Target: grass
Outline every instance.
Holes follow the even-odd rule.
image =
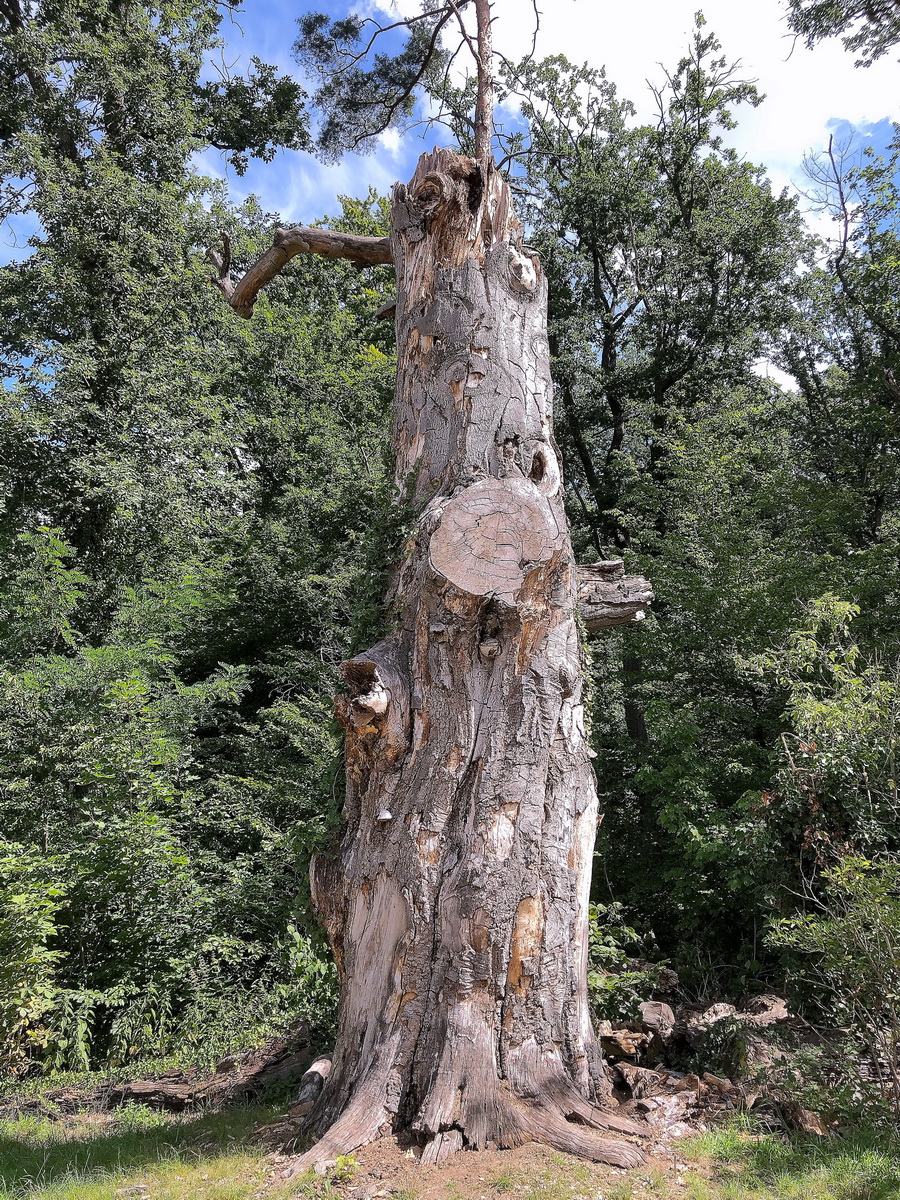
[[[225,1111],[172,1116],[136,1104],[108,1113],[55,1114],[45,1099],[43,1116],[23,1114],[0,1122],[0,1200],[310,1200],[344,1200],[359,1170],[353,1157],[340,1160],[327,1179],[309,1176],[287,1183],[275,1178],[264,1148],[250,1138],[254,1130],[278,1114],[271,1106],[236,1107]],[[445,1200],[900,1200],[900,1131],[892,1135],[859,1130],[832,1138],[764,1133],[747,1121],[735,1123],[678,1143],[680,1169],[656,1162],[617,1177],[567,1156],[552,1154],[543,1166],[524,1170],[511,1164],[484,1180],[446,1180]],[[393,1200],[418,1200],[414,1192],[397,1192],[386,1183],[381,1194]]]
[[[653,1162],[614,1179],[568,1156],[553,1155],[545,1170],[504,1170],[487,1182],[493,1193],[487,1200],[523,1200],[900,1200],[900,1130],[894,1135],[860,1130],[832,1138],[764,1133],[753,1122],[737,1120],[732,1124],[675,1144],[681,1164]],[[447,1200],[479,1200],[479,1195],[453,1193],[448,1189]]]
[[[264,1148],[249,1141],[251,1132],[273,1116],[273,1110],[257,1106],[232,1109],[226,1112],[184,1116],[161,1115],[141,1106],[131,1106],[112,1115],[88,1114],[62,1120],[30,1116],[0,1122],[0,1200],[187,1200],[247,1200],[260,1194],[270,1168],[264,1160]],[[300,1185],[270,1186],[265,1195],[273,1200],[300,1194]]]
[[[900,1132],[892,1134],[858,1130],[824,1139],[810,1135],[780,1136],[756,1132],[750,1124],[736,1124],[693,1138],[682,1146],[684,1156],[706,1167],[703,1175],[687,1174],[684,1178],[688,1200],[900,1200]]]

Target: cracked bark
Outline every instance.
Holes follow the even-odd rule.
[[[313,862],[313,894],[334,950],[341,981],[340,1028],[331,1071],[307,1123],[322,1138],[296,1169],[352,1151],[387,1130],[412,1132],[429,1163],[464,1148],[509,1147],[534,1139],[573,1153],[626,1166],[642,1162],[641,1152],[621,1135],[640,1129],[615,1114],[590,1018],[586,986],[588,897],[598,802],[583,728],[581,658],[575,614],[579,583],[563,507],[559,453],[553,436],[545,280],[536,257],[527,250],[505,185],[494,170],[445,150],[422,156],[411,184],[394,188],[391,254],[397,273],[397,381],[393,433],[398,491],[419,513],[389,598],[397,615],[395,630],[373,649],[342,665],[347,692],[336,703],[346,734],[346,827],[338,857]],[[650,600],[600,568],[586,581],[629,621]]]

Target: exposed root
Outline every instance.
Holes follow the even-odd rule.
[[[645,1156],[638,1147],[621,1140],[611,1140],[598,1137],[587,1128],[567,1121],[556,1109],[535,1106],[526,1116],[526,1126],[534,1140],[575,1156],[624,1168],[638,1167],[645,1162]]]
[[[457,1128],[437,1134],[423,1149],[420,1161],[422,1165],[439,1164],[464,1148],[463,1132]]]
[[[500,1125],[505,1131],[498,1140],[499,1149],[513,1148],[528,1141],[538,1142],[581,1158],[627,1168],[640,1166],[646,1159],[639,1147],[619,1138],[599,1137],[595,1130],[638,1137],[649,1137],[649,1131],[639,1123],[594,1107],[573,1092],[561,1106],[557,1099],[530,1100],[526,1102],[507,1101]],[[362,1103],[356,1100],[312,1148],[294,1161],[286,1177],[292,1178],[310,1169],[320,1170],[339,1156],[349,1154],[376,1139],[392,1122],[386,1107]],[[422,1165],[437,1165],[462,1150],[479,1148],[480,1143],[466,1135],[466,1130],[457,1126],[436,1132],[423,1147],[420,1160]]]
[[[562,1107],[563,1114],[569,1121],[579,1120],[589,1127],[639,1137],[648,1137],[652,1134],[645,1124],[633,1120],[596,1107],[577,1097],[575,1102]]]
[[[323,1164],[333,1161],[340,1155],[347,1155],[376,1139],[390,1123],[390,1114],[382,1107],[358,1102],[353,1102],[312,1148],[297,1158],[286,1173],[286,1178],[293,1178],[311,1169],[320,1169]]]

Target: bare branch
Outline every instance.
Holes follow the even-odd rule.
[[[221,290],[227,301],[231,303],[234,290],[234,286],[230,277],[230,271],[232,256],[232,244],[230,235],[225,231],[220,231],[220,236],[224,250],[220,256],[213,247],[209,247],[206,252],[206,257],[216,268],[217,274],[210,277],[211,281]]]
[[[478,50],[466,28],[458,5],[452,0],[447,0],[450,6],[457,19],[463,41],[467,45],[475,60],[476,64],[479,62],[479,54]]]
[[[378,128],[365,132],[354,139],[352,146],[354,148],[387,130],[390,126],[396,112],[409,98],[424,76],[437,51],[441,31],[450,18],[454,10],[448,7],[444,16],[436,23],[427,49],[420,67],[415,77],[407,89],[391,104],[386,109],[386,115]]]
[[[389,239],[298,226],[276,230],[272,245],[247,271],[237,285],[230,279],[231,248],[230,237],[223,233],[224,253],[220,256],[211,247],[207,252],[207,257],[218,270],[212,281],[221,291],[232,308],[243,318],[250,319],[258,292],[279,273],[290,259],[301,253],[311,253],[327,257],[347,259],[360,266],[375,265],[388,265],[393,263]]]
[[[536,52],[538,35],[540,30],[541,13],[539,9],[537,0],[532,0],[532,4],[535,18],[535,23],[533,35],[532,47],[530,55],[533,58]]]
[[[369,53],[378,37],[382,34],[398,28],[409,28],[416,23],[434,16],[443,16],[441,26],[447,19],[444,6],[440,7],[382,26],[373,18],[366,18],[361,25],[375,24],[376,28],[364,49],[354,53],[338,50],[347,60],[346,65],[338,70],[346,70],[364,59]],[[468,0],[462,0],[463,4]]]
[[[493,162],[492,147],[494,88],[492,69],[492,41],[490,0],[475,0],[478,36],[478,83],[475,116],[475,156],[486,176]]]

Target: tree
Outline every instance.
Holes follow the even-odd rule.
[[[799,319],[787,326],[781,341],[781,356],[806,402],[810,470],[827,486],[844,492],[844,504],[849,506],[844,525],[856,557],[853,574],[860,577],[863,559],[877,556],[891,536],[891,518],[900,497],[900,477],[897,466],[900,347],[900,307],[897,303],[900,194],[897,184],[900,142],[897,130],[884,158],[868,150],[857,156],[850,146],[836,147],[832,138],[827,151],[806,161],[815,206],[834,221],[835,235],[824,248],[824,261],[798,283]]]
[[[739,66],[718,55],[721,47],[699,17],[690,48],[655,94],[658,115],[652,126],[629,123],[632,107],[599,72],[558,59],[539,64],[529,60],[507,73],[507,85],[521,96],[532,134],[526,145],[510,149],[524,173],[525,213],[546,260],[551,283],[550,330],[556,379],[563,403],[563,439],[583,502],[580,506],[596,543],[649,550],[648,540],[665,532],[664,487],[670,467],[669,438],[701,408],[713,386],[740,387],[789,310],[784,298],[803,241],[797,205],[785,194],[774,196],[762,169],[741,159],[723,140],[739,106],[761,102],[755,87],[741,77]],[[655,513],[623,512],[638,475],[659,492]]]
[[[599,1105],[610,1095],[588,1007],[586,978],[589,886],[598,801],[583,724],[581,655],[576,617],[578,578],[563,505],[560,454],[553,436],[545,280],[491,153],[493,83],[489,0],[476,0],[477,35],[466,30],[458,4],[437,5],[414,23],[430,30],[387,115],[377,101],[375,121],[394,120],[429,65],[441,27],[455,17],[478,65],[472,157],[441,149],[422,156],[411,183],[394,187],[390,238],[362,238],[302,228],[280,231],[272,248],[234,285],[230,275],[230,244],[217,256],[217,283],[238,313],[249,317],[257,293],[295,253],[308,252],[347,257],[362,265],[393,262],[396,274],[397,377],[392,435],[397,493],[410,528],[388,593],[393,628],[376,646],[341,665],[347,691],[336,703],[346,734],[346,828],[336,857],[316,857],[312,869],[314,899],[329,935],[341,978],[340,1026],[332,1070],[308,1122],[323,1137],[297,1168],[353,1150],[388,1128],[413,1132],[423,1145],[423,1162],[435,1162],[464,1147],[513,1146],[532,1138],[584,1156],[632,1166],[643,1158],[635,1146],[590,1131],[638,1132],[638,1127]],[[340,46],[363,32],[363,24],[308,19],[300,27],[326,58],[340,50],[351,73],[362,59]],[[356,75],[353,88],[330,93],[335,104],[342,98],[358,125],[367,75]]]
[[[242,250],[255,256],[270,239],[272,222],[251,203],[234,213],[214,184],[191,171],[190,156],[212,139],[238,153],[270,153],[279,125],[256,84],[201,85],[204,60],[214,45],[220,10],[214,3],[128,3],[34,4],[0,11],[0,155],[6,210],[27,222],[28,255],[0,269],[0,819],[0,856],[39,862],[44,885],[62,889],[52,917],[53,980],[43,1037],[19,1039],[37,1065],[102,1066],[147,1053],[227,1053],[277,1011],[279,990],[295,1019],[309,1011],[297,994],[291,926],[313,931],[305,885],[308,854],[334,829],[333,775],[337,736],[330,720],[334,665],[353,651],[369,524],[384,489],[383,454],[392,362],[385,326],[375,318],[386,279],[362,279],[348,263],[296,262],[269,295],[270,323],[237,324],[205,282],[204,248],[227,219]],[[380,204],[348,202],[336,224],[368,232],[383,228]]]
[[[869,66],[900,41],[900,4],[895,0],[789,0],[788,20],[791,28],[805,39],[807,46],[811,47],[824,38],[844,34],[843,43],[848,50],[862,53],[857,66]]]
[[[762,169],[740,159],[726,143],[742,109],[760,102],[756,91],[700,21],[694,35],[655,89],[656,119],[638,125],[604,73],[559,60],[519,64],[503,78],[521,96],[531,135],[509,150],[520,162],[524,214],[548,275],[550,337],[574,540],[581,552],[616,544],[652,580],[657,599],[652,620],[595,642],[592,669],[595,704],[591,724],[604,820],[598,832],[598,854],[604,863],[595,898],[623,902],[633,923],[653,932],[689,988],[705,986],[691,970],[708,954],[732,964],[749,958],[766,884],[749,866],[739,830],[743,794],[769,767],[763,741],[771,717],[734,666],[734,650],[758,651],[786,620],[800,579],[808,521],[797,510],[796,481],[788,477],[786,415],[795,408],[755,367],[793,315],[793,282],[808,239],[794,200],[773,190]]]

